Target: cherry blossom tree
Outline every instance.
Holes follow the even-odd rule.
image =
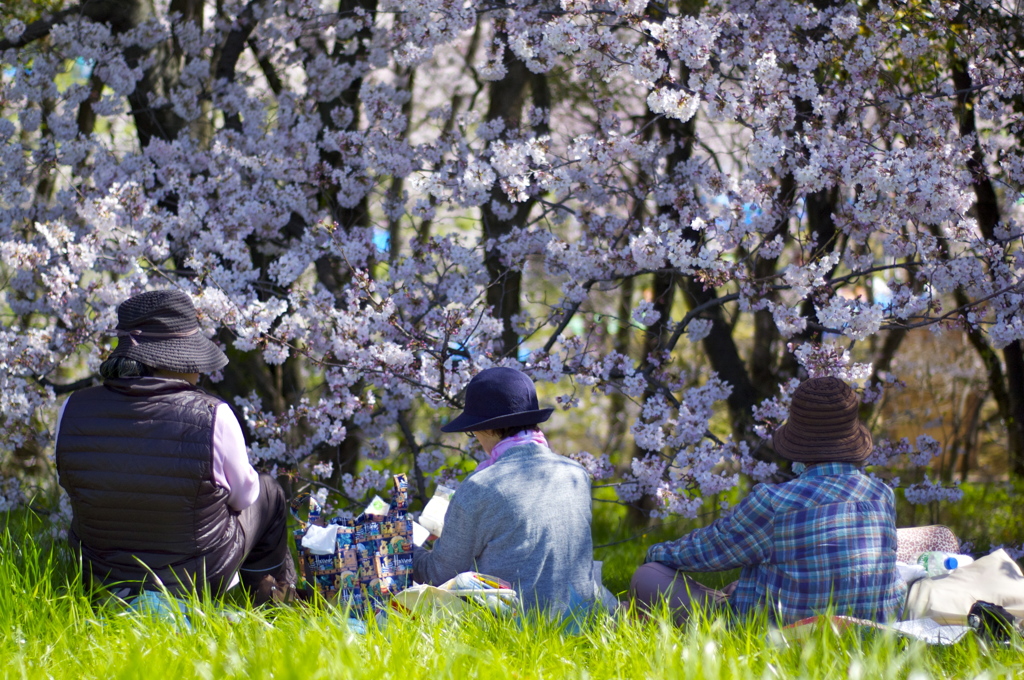
[[[1014,3],[556,0],[277,0],[87,0],[49,7],[11,2],[2,20],[0,95],[0,394],[4,458],[45,474],[55,405],[66,392],[93,382],[123,298],[149,288],[176,286],[194,296],[204,330],[224,346],[232,361],[208,386],[234,403],[248,432],[253,462],[320,480],[353,500],[386,484],[383,466],[356,466],[361,458],[412,469],[421,495],[433,477],[453,481],[465,443],[441,438],[436,427],[476,372],[491,365],[519,366],[577,417],[621,428],[613,451],[567,451],[601,479],[615,477],[619,497],[657,515],[695,515],[705,498],[740,483],[784,474],[770,449],[769,432],[785,417],[790,393],[805,376],[837,375],[861,386],[866,414],[899,382],[899,347],[911,333],[966,333],[985,370],[989,393],[1006,428],[1011,470],[1024,475],[1024,332],[1021,231],[1024,214],[1024,23]],[[913,469],[943,453],[942,443],[925,436],[914,442],[879,440],[874,465]],[[904,489],[911,503],[956,498],[958,491],[926,475]],[[25,496],[9,464],[0,510]],[[614,420],[628,404],[635,419]]]

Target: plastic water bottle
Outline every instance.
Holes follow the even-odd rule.
[[[924,567],[929,577],[941,576],[949,573],[958,568],[963,567],[975,561],[970,556],[934,551],[930,551],[921,554],[918,559],[918,564]]]

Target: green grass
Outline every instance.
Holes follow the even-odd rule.
[[[236,602],[192,601],[191,630],[115,608],[94,609],[78,584],[77,567],[65,548],[36,543],[23,518],[0,535],[0,678],[294,678],[304,680],[323,678],[409,679],[468,678],[906,678],[975,678],[1024,677],[1024,646],[985,650],[972,639],[949,648],[931,648],[886,634],[838,633],[825,626],[800,643],[774,644],[768,641],[768,628],[763,620],[751,620],[730,628],[724,620],[702,618],[681,629],[670,624],[664,613],[647,620],[600,618],[585,625],[579,634],[566,634],[552,623],[541,621],[514,622],[481,613],[456,619],[392,617],[383,628],[371,623],[365,636],[352,633],[340,613],[329,608],[283,608],[255,611]],[[626,544],[620,551],[632,559],[636,544]]]

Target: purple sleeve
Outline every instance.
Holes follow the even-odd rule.
[[[229,492],[228,505],[238,512],[255,503],[259,493],[259,485],[258,474],[249,462],[241,427],[227,403],[221,403],[216,407],[213,437],[213,466],[212,475],[215,483]]]

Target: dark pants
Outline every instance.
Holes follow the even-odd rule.
[[[284,491],[275,479],[269,475],[261,473],[259,498],[239,514],[239,521],[245,536],[243,561],[240,566],[240,577],[243,584],[252,590],[267,574],[292,586],[296,581],[296,570],[289,546],[287,523],[288,506]]]

